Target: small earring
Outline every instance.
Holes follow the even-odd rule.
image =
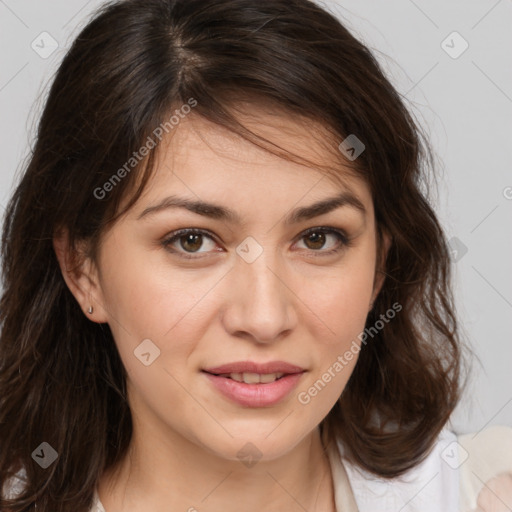
[[[88,313],[91,314],[93,313],[93,308],[91,305],[88,310]]]

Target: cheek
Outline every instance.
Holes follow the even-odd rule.
[[[315,297],[311,297],[311,304],[312,314],[316,315],[324,326],[327,334],[317,339],[325,344],[341,346],[346,343],[348,339],[358,334],[364,327],[369,309],[369,297],[372,289],[365,287],[361,287],[361,289],[352,288],[345,282],[340,289],[326,292],[321,292]],[[335,287],[335,282],[330,285]]]
[[[305,273],[302,283],[302,289],[310,291],[305,297],[305,302],[323,323],[327,335],[317,338],[326,343],[341,346],[364,329],[364,325],[368,314],[372,295],[375,272],[375,248],[374,238],[369,234],[361,236],[354,247],[348,249],[341,259],[338,264],[329,269],[315,270]]]
[[[304,302],[309,306],[311,317],[316,316],[322,326],[322,333],[317,332],[315,338],[325,345],[333,345],[339,350],[348,343],[363,330],[369,311],[373,285],[373,269],[369,267],[359,272],[353,271],[348,267],[329,279],[316,282],[314,286],[309,287],[311,292]]]
[[[313,311],[322,321],[322,332],[318,331],[314,334],[316,359],[315,370],[297,395],[298,402],[315,410],[316,417],[326,415],[342,393],[356,365],[362,346],[361,340],[363,336],[373,288],[374,264],[373,258],[360,255],[345,261],[346,265],[342,268],[325,283],[318,283],[314,288],[314,295],[310,299]]]
[[[310,415],[319,421],[326,416],[341,395],[356,365],[362,347],[361,340],[364,330],[369,307],[372,280],[363,274],[350,273],[338,281],[331,281],[330,288],[311,302],[315,305],[315,312],[322,320],[322,332],[318,331],[313,338],[315,342],[310,353],[314,354],[314,370],[298,391],[297,402],[308,410]]]
[[[200,271],[193,269],[178,269],[173,267],[158,255],[141,250],[137,251],[135,243],[130,249],[122,250],[117,245],[115,253],[111,248],[104,252],[109,256],[103,260],[103,267],[109,270],[104,274],[101,286],[106,309],[111,317],[110,325],[125,338],[128,332],[133,339],[141,341],[146,338],[155,339],[162,343],[170,337],[176,339],[176,334],[186,323],[189,329],[194,326],[199,327],[198,319],[204,319],[206,312],[206,297],[212,292],[227,270],[211,268]],[[118,258],[112,259],[111,254],[119,254]]]

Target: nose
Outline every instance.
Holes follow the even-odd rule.
[[[297,323],[296,296],[293,292],[293,285],[290,281],[290,274],[285,272],[284,266],[278,264],[278,258],[272,257],[271,252],[268,248],[252,263],[248,263],[238,256],[234,267],[230,273],[228,301],[223,316],[224,329],[232,335],[246,338],[258,343],[271,343],[291,333]]]

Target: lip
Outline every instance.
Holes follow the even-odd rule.
[[[304,372],[305,370],[298,366],[282,361],[274,361],[263,363],[258,363],[250,361],[240,361],[238,362],[229,363],[214,367],[204,369],[202,370],[210,374],[245,373],[254,373],[263,374],[276,373],[295,374]]]
[[[286,398],[297,385],[306,370],[298,366],[282,361],[275,361],[264,363],[259,363],[248,361],[240,361],[209,368],[202,371],[209,381],[223,396],[240,405],[247,407],[267,407],[275,405]],[[285,373],[280,379],[270,383],[247,384],[243,382],[239,382],[221,375],[232,373],[256,373],[260,374],[279,373]]]
[[[247,407],[268,407],[276,404],[283,400],[297,385],[304,372],[290,374],[286,375],[275,381],[270,383],[248,384],[205,372],[203,372],[216,389],[225,397],[238,404]]]

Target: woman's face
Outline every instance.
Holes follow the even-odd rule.
[[[251,451],[269,461],[289,451],[317,427],[340,396],[355,365],[359,338],[375,291],[376,235],[371,195],[367,185],[346,174],[347,188],[333,182],[319,171],[275,156],[192,114],[175,129],[160,153],[156,172],[138,203],[106,234],[102,244],[90,294],[95,311],[91,320],[109,323],[128,376],[128,395],[136,427],[161,439],[178,439],[232,461]],[[307,158],[318,160],[322,150],[309,134],[318,127],[295,124],[290,119],[259,113],[259,117],[245,120],[249,127]],[[348,202],[342,207],[310,209],[313,204],[335,198],[346,192],[356,197],[366,212]],[[154,208],[172,197],[175,202],[197,204],[192,208],[173,206]],[[180,229],[196,229],[200,234],[173,236]],[[335,231],[343,232],[352,242],[348,247]],[[342,356],[352,348],[352,360]],[[306,235],[308,228],[319,228]],[[201,202],[216,206],[197,206]]]

